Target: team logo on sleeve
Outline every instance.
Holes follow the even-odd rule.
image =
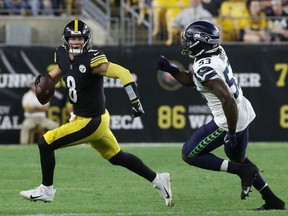
[[[79,70],[81,73],[85,73],[86,71],[86,67],[85,66],[81,64],[80,66],[79,64]]]

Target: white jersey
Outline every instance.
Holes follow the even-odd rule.
[[[238,120],[237,125],[236,132],[242,131],[252,122],[256,115],[252,106],[248,99],[243,96],[242,90],[233,74],[228,58],[223,48],[220,45],[221,52],[217,55],[210,56],[202,58],[196,58],[193,65],[193,69],[195,73],[193,77],[194,82],[198,91],[202,94],[207,101],[207,104],[211,110],[214,120],[218,127],[228,131],[228,126],[226,118],[221,102],[210,90],[210,89],[202,85],[203,81],[219,78],[223,80],[226,83],[229,90],[234,97],[236,101],[238,109]]]
[[[22,107],[25,109],[27,107],[43,106],[38,100],[35,94],[32,90],[30,90],[24,94],[22,98]],[[27,117],[46,117],[46,112],[44,111],[36,111],[38,112],[34,112],[28,113],[30,112],[24,112],[24,116]]]

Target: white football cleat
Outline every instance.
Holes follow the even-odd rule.
[[[173,206],[172,201],[172,195],[170,181],[170,174],[168,173],[161,173],[159,174],[158,174],[152,183],[154,188],[158,190],[160,194],[164,199],[165,200],[165,204],[168,208],[169,207]]]
[[[36,188],[31,190],[21,191],[20,194],[22,196],[26,199],[33,201],[38,201],[38,200],[46,202],[52,202],[54,199],[54,195],[55,197],[56,190],[52,188],[53,189],[48,188],[48,187],[41,184],[40,186]]]

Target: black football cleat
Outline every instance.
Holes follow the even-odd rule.
[[[275,196],[276,197],[274,197],[270,199],[265,200],[265,204],[264,205],[263,204],[260,208],[254,209],[259,211],[274,210],[285,210],[285,202],[283,201],[279,198]]]
[[[247,198],[245,197],[248,197],[250,192],[255,178],[258,172],[258,168],[254,165],[252,164],[248,164],[250,165],[243,165],[243,167],[240,174],[242,191],[241,192],[241,199],[243,200]]]

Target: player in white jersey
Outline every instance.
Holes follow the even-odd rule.
[[[211,23],[204,21],[196,21],[187,27],[182,37],[181,43],[183,55],[189,55],[193,61],[193,71],[187,71],[181,70],[167,60],[163,55],[155,64],[155,69],[164,71],[169,73],[182,85],[195,87],[205,98],[213,116],[213,120],[196,130],[183,146],[182,153],[183,160],[190,165],[200,168],[215,171],[223,171],[229,173],[238,175],[241,180],[241,199],[246,199],[251,191],[252,184],[260,193],[265,204],[256,210],[285,209],[285,203],[272,192],[270,188],[258,172],[258,168],[249,160],[246,154],[246,150],[249,139],[249,125],[255,117],[255,113],[251,104],[243,95],[243,93],[235,78],[227,56],[223,48],[220,44],[220,35],[218,29]],[[230,161],[221,158],[210,152],[224,144],[225,153],[229,157]]]

